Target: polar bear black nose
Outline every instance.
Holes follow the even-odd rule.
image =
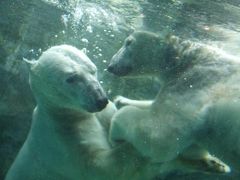
[[[98,99],[96,102],[96,105],[99,110],[101,110],[105,108],[108,103],[108,99],[106,98],[100,98],[102,99]]]
[[[109,73],[110,72],[113,73],[114,71],[114,67],[110,65],[109,65],[107,69]]]
[[[107,69],[108,71],[109,72],[117,76],[125,76],[132,72],[133,68],[132,67],[128,65],[124,65],[120,66],[112,65],[110,64]]]

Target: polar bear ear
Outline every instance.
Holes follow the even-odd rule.
[[[87,54],[87,50],[88,49],[84,48],[80,50],[85,54],[86,56]]]
[[[31,68],[35,66],[37,64],[37,60],[33,59],[34,60],[29,60],[25,58],[23,58],[23,61],[26,63],[30,70],[31,70]]]

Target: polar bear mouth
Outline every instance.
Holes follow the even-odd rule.
[[[119,67],[111,65],[109,65],[107,69],[108,71],[109,72],[117,76],[125,76],[129,74],[133,69],[131,66],[125,66]]]
[[[102,110],[106,107],[108,103],[108,99],[106,98],[100,98],[102,99],[97,99],[94,104],[94,106],[84,108],[89,112],[92,113],[101,111]]]
[[[95,104],[96,104],[97,110],[100,111],[104,109],[107,105],[108,103],[108,99],[106,98],[101,98],[103,99],[98,99]]]

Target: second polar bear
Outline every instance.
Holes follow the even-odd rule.
[[[134,101],[120,97],[120,103],[133,105],[135,106],[126,106],[114,115],[112,126],[112,139],[123,139],[131,143],[145,155],[163,162],[173,159],[193,144],[197,144],[206,149],[226,162],[235,170],[240,170],[240,142],[238,129],[240,128],[240,103],[239,99],[240,95],[240,60],[236,57],[230,55],[224,52],[220,49],[196,42],[186,41],[174,36],[163,38],[154,33],[143,31],[136,31],[126,39],[122,47],[113,57],[108,68],[109,71],[119,76],[154,76],[158,77],[161,83],[162,87],[154,101],[148,101],[144,102]]]

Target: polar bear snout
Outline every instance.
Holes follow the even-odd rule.
[[[96,104],[97,109],[100,111],[105,108],[108,103],[108,99],[105,97],[103,98],[97,99]]]
[[[108,102],[108,98],[105,96],[103,96],[103,97],[95,99],[94,103],[91,105],[91,108],[86,108],[88,112],[94,113],[92,112],[98,112],[102,110],[107,106]]]
[[[109,72],[117,76],[124,76],[128,74],[132,71],[133,68],[130,66],[122,66],[120,67],[116,65],[112,64],[110,64],[107,69],[108,71]]]
[[[126,47],[126,44],[124,44],[122,48],[120,48],[118,52],[114,55],[113,56],[108,67],[108,72],[113,73],[115,75],[120,76],[124,76],[128,75],[132,72],[134,68],[133,62],[132,58],[133,59],[132,49],[130,47]]]
[[[100,85],[99,88],[95,90],[96,95],[95,93],[96,98],[95,96],[95,101],[96,111],[100,111],[105,108],[108,103],[108,99],[105,92],[102,88]]]
[[[96,81],[89,84],[92,84],[86,87],[88,88],[86,89],[88,94],[87,96],[91,99],[89,105],[92,107],[87,111],[92,112],[96,112],[100,111],[105,108],[108,103],[108,99],[106,94],[101,85]]]

